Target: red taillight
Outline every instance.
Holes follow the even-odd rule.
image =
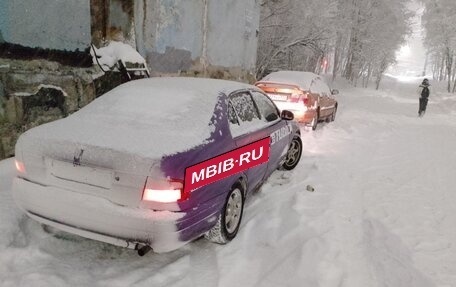
[[[21,162],[16,159],[15,162],[15,166],[17,171],[20,173],[24,174],[25,172],[25,165]]]
[[[305,95],[301,95],[299,102],[301,102],[305,105],[307,106],[309,103],[309,99],[307,94],[303,94]]]
[[[154,180],[148,177],[147,179],[142,198],[143,201],[149,201],[167,203],[176,202],[184,200],[188,197],[184,196],[183,187],[183,182],[178,180]]]
[[[150,189],[146,189],[144,190],[143,199],[145,201],[150,201],[167,203],[180,201],[181,197],[181,191],[179,190],[164,190]]]
[[[289,98],[290,102],[298,102],[300,97],[300,94],[296,92],[292,92],[290,97]]]

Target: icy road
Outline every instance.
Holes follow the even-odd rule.
[[[415,91],[418,82],[402,83],[390,79],[383,85],[389,87],[379,91],[360,89],[340,86],[338,115],[334,123],[320,125],[315,132],[303,131],[304,154],[300,164],[293,172],[276,171],[258,194],[251,198],[246,207],[242,227],[236,239],[226,246],[214,245],[202,239],[187,245],[183,248],[168,254],[150,254],[139,258],[136,252],[66,234],[55,236],[44,232],[40,225],[25,217],[14,205],[10,192],[11,179],[14,173],[12,160],[0,161],[0,286],[259,286],[427,286],[456,286],[456,97],[432,91],[427,113],[423,118],[417,118],[418,100]],[[307,184],[315,187],[315,192],[306,191]]]

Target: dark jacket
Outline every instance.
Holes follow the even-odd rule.
[[[428,99],[427,98],[429,97],[430,93],[429,85],[423,85],[423,84],[419,86],[419,90],[418,90],[420,97]]]

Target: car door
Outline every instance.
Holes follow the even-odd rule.
[[[248,90],[241,90],[243,91],[238,91],[229,95],[228,112],[230,131],[235,144],[238,148],[260,140],[270,136],[264,128],[265,124],[260,118],[259,112],[252,98],[252,96]],[[249,191],[255,188],[263,179],[266,173],[268,165],[265,163],[251,168],[245,171],[249,184]]]
[[[270,154],[266,176],[270,174],[277,169],[281,160],[286,154],[290,140],[291,132],[291,127],[286,121],[281,119],[279,111],[275,105],[267,95],[256,91],[251,91],[252,96],[260,114],[260,118],[264,123],[264,131],[271,136]]]
[[[312,84],[311,90],[315,93],[318,93],[320,102],[319,101],[320,111],[320,118],[323,118],[328,116],[328,115],[332,112],[328,110],[330,105],[328,95],[329,97],[330,92],[329,88],[327,86],[321,79],[322,78],[315,78]]]

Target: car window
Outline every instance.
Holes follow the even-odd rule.
[[[228,105],[228,116],[230,124],[239,125],[239,122],[235,111],[233,107],[231,101]]]
[[[311,90],[311,92],[320,94],[322,96],[327,96],[331,95],[331,93],[329,87],[319,78],[317,78],[312,81]]]
[[[253,91],[252,94],[254,100],[257,106],[261,116],[262,120],[266,122],[273,122],[279,119],[279,114],[277,109],[270,99],[268,97],[261,93]]]
[[[252,98],[252,96],[248,91],[242,92],[230,95],[229,100],[228,111],[229,115],[230,129],[232,136],[235,137],[259,130],[265,127],[266,123],[260,119],[260,115],[257,107]]]
[[[241,122],[251,122],[255,119],[260,119],[257,109],[249,92],[241,92],[230,96],[230,101],[232,106],[238,117]]]

